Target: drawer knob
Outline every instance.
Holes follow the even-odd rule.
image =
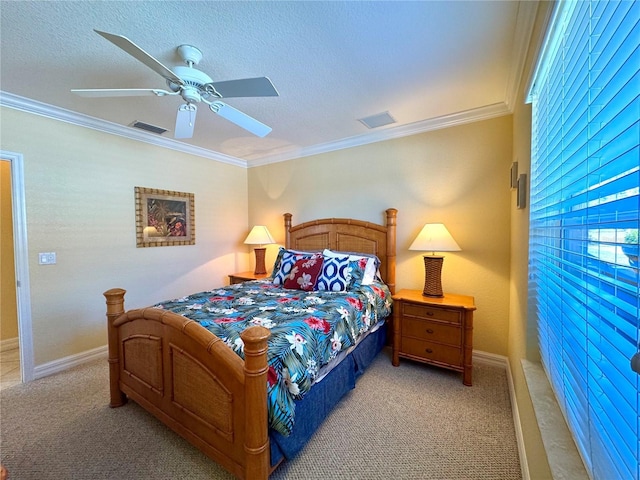
[[[430,353],[429,354],[433,353],[433,350],[429,348],[425,349],[426,353]]]
[[[430,329],[426,329],[426,332],[429,334],[433,334],[434,332],[434,330],[429,328]]]
[[[429,311],[427,312],[427,316],[433,316],[434,314],[433,312]]]

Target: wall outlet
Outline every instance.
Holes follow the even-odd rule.
[[[43,265],[47,265],[56,264],[56,253],[54,252],[49,252],[45,253],[39,253],[39,264]]]

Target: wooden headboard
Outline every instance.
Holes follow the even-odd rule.
[[[386,211],[386,225],[380,225],[353,219],[332,218],[316,220],[292,226],[292,214],[284,213],[285,235],[285,247],[298,250],[311,251],[321,251],[326,248],[339,251],[367,253],[377,255],[381,261],[380,272],[383,279],[393,293],[395,293],[396,245],[396,226],[397,210],[389,207]]]

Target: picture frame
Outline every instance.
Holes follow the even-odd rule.
[[[194,194],[188,193],[135,186],[136,245],[138,248],[147,247],[189,245],[195,245],[195,223]]]

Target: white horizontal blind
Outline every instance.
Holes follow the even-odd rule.
[[[557,38],[547,39],[545,64],[535,81],[533,105],[530,228],[530,295],[537,317],[540,348],[544,366],[588,471],[595,480],[640,479],[640,376],[630,369],[630,359],[640,348],[640,315],[638,255],[640,197],[640,1],[579,1],[564,5],[564,14],[555,18],[563,24],[552,28]]]

